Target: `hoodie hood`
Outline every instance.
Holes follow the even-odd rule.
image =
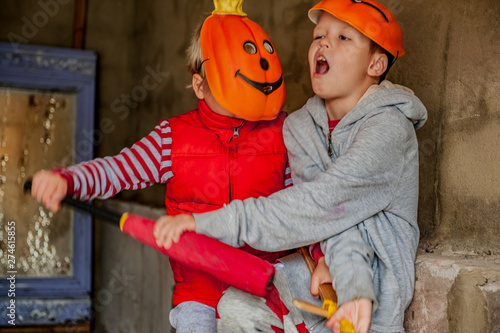
[[[388,107],[395,107],[408,119],[412,122],[415,129],[418,129],[423,126],[427,119],[427,110],[421,101],[415,96],[411,90],[403,86],[393,84],[389,81],[385,80],[377,85],[372,85],[365,93],[355,107],[344,116],[339,123],[336,128],[341,129],[350,126],[366,116],[372,116],[382,112]],[[323,99],[317,96],[313,96],[306,104],[306,108],[314,120],[322,129],[325,134],[329,133],[328,124],[328,117],[325,111],[325,104]]]

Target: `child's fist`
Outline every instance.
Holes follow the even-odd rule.
[[[311,294],[316,298],[318,298],[319,290],[319,286],[326,283],[332,283],[331,275],[328,267],[325,261],[325,257],[323,257],[318,260],[318,263],[311,277],[310,290]]]
[[[33,176],[31,193],[34,198],[52,212],[57,212],[61,207],[61,203],[67,193],[67,181],[57,173],[45,170],[41,170]]]
[[[340,306],[336,312],[332,316],[328,321],[326,326],[332,328],[334,333],[342,333],[342,329],[341,320],[346,319],[352,323],[357,333],[367,333],[370,327],[372,307],[372,300],[365,298],[359,298],[346,302]]]
[[[164,247],[165,249],[169,249],[173,243],[177,243],[184,232],[191,231],[195,231],[196,227],[196,222],[192,215],[184,214],[169,216],[166,215],[162,216],[157,220],[153,231],[156,242],[159,247]]]

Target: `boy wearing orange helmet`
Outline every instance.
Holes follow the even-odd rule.
[[[382,79],[395,59],[404,54],[401,29],[390,11],[375,0],[323,0],[309,11],[309,18],[316,24],[309,53],[311,81],[315,96],[285,120],[283,133],[289,156],[294,186],[264,198],[235,201],[219,210],[205,214],[181,215],[162,222],[170,225],[170,230],[156,234],[158,242],[168,248],[184,230],[194,230],[235,246],[246,244],[262,250],[273,251],[293,248],[319,242],[322,251],[318,251],[318,246],[312,246],[318,265],[311,279],[301,256],[293,255],[281,260],[283,266],[277,266],[275,284],[281,298],[277,302],[274,293],[266,300],[232,289],[227,290],[217,307],[221,318],[218,323],[219,332],[281,332],[305,332],[304,327],[313,332],[340,331],[340,319],[345,318],[351,321],[358,333],[375,332],[403,332],[404,311],[412,300],[415,276],[414,264],[419,235],[417,220],[418,180],[418,146],[415,131],[425,123],[427,115],[424,105],[409,91]],[[319,317],[299,311],[290,304],[293,297],[322,304],[311,295],[317,294],[318,284],[332,280],[338,296],[339,309],[324,326]]]

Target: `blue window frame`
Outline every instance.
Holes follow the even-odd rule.
[[[0,43],[0,86],[7,87],[48,91],[66,92],[76,94],[75,154],[74,158],[76,163],[93,158],[93,142],[88,138],[93,138],[95,97],[96,58],[95,52],[32,45]],[[17,277],[15,285],[16,325],[51,324],[68,324],[68,322],[88,322],[91,318],[91,275],[92,221],[90,215],[75,211],[73,217],[73,244],[71,265],[72,273],[66,277]],[[3,276],[0,282],[0,326],[9,325],[9,320],[7,307],[12,298],[8,298],[9,282]]]

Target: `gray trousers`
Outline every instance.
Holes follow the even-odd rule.
[[[176,333],[216,333],[217,331],[216,327],[215,310],[213,307],[194,301],[187,301],[179,304],[170,311],[169,318],[171,325],[176,329]]]

